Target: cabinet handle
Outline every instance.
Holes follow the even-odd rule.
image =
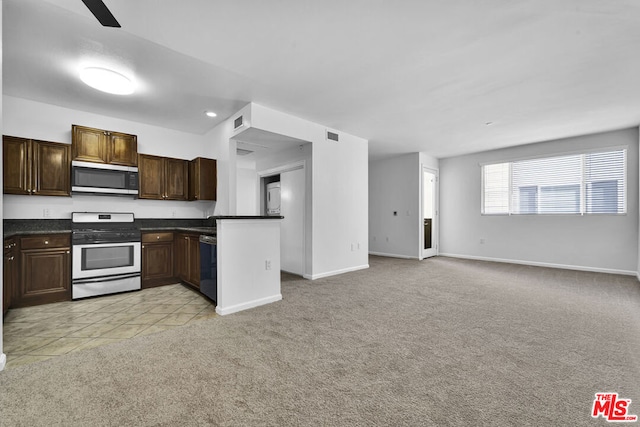
[[[141,248],[144,249],[145,247],[146,246],[142,245]]]
[[[157,236],[157,240],[159,240],[160,236]]]
[[[66,254],[69,254],[70,252],[71,251],[66,251]]]
[[[14,260],[14,256],[12,256],[7,260],[12,261]]]
[[[44,243],[45,245],[49,244],[49,241],[45,240]]]

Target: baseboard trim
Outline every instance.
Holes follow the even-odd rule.
[[[303,275],[303,278],[313,280],[351,272],[365,269],[369,268],[369,264],[359,266],[346,268],[344,269],[336,270],[329,272],[322,273],[316,274],[310,274],[312,275],[307,274]]]
[[[234,313],[248,309],[263,305],[282,300],[282,295],[280,294],[275,295],[250,301],[245,303],[235,305],[227,307],[221,307],[217,306],[215,310],[217,314],[222,315],[222,316]]]
[[[419,259],[418,257],[406,256],[407,255],[394,254],[378,252],[371,252],[370,250],[369,255],[397,258],[404,259]]]
[[[446,257],[475,260],[494,262],[507,263],[525,265],[542,267],[564,269],[582,271],[603,273],[636,276],[640,279],[640,273],[633,271],[582,266],[550,263],[531,261],[507,259],[466,255],[447,253],[440,253],[439,256]]]
[[[3,352],[3,354],[0,354],[0,371],[4,370],[6,363],[6,356]]]

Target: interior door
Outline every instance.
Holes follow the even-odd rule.
[[[284,218],[281,223],[281,269],[288,272],[300,275],[304,275],[304,262],[305,258],[304,245],[304,215],[305,193],[305,170],[303,168],[280,173],[281,185],[280,200],[281,214]]]
[[[431,257],[437,255],[438,251],[438,176],[437,170],[423,168],[422,185],[422,228],[421,232],[422,250],[422,258]]]

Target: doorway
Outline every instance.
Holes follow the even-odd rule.
[[[281,270],[301,276],[305,275],[305,224],[306,174],[303,163],[286,166],[272,171],[261,173],[261,210],[263,215],[278,215],[284,217],[281,221]],[[269,195],[268,186],[277,183],[279,212],[270,214],[268,208],[269,203],[267,199]]]
[[[422,224],[421,237],[422,245],[421,250],[423,259],[437,255],[438,251],[438,208],[437,204],[438,186],[438,171],[427,168],[423,168],[422,175]]]

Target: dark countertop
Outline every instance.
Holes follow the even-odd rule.
[[[285,217],[281,216],[217,216],[213,217],[209,217],[209,219],[231,220],[238,219],[242,220],[251,219],[282,219]]]
[[[18,235],[28,235],[51,234],[71,234],[71,228],[66,230],[31,230],[5,231],[4,234],[4,239],[9,238]]]
[[[216,235],[217,233],[216,227],[144,227],[139,230],[144,233],[153,232],[187,232],[203,234],[210,235]]]
[[[279,216],[212,216],[205,219],[181,219],[171,218],[167,219],[139,218],[135,218],[135,224],[142,232],[165,231],[178,231],[198,233],[212,235],[216,235],[216,219],[224,220],[271,219],[282,219],[285,217]],[[5,219],[3,222],[3,232],[4,238],[20,235],[49,234],[70,233],[72,226],[70,219]]]

